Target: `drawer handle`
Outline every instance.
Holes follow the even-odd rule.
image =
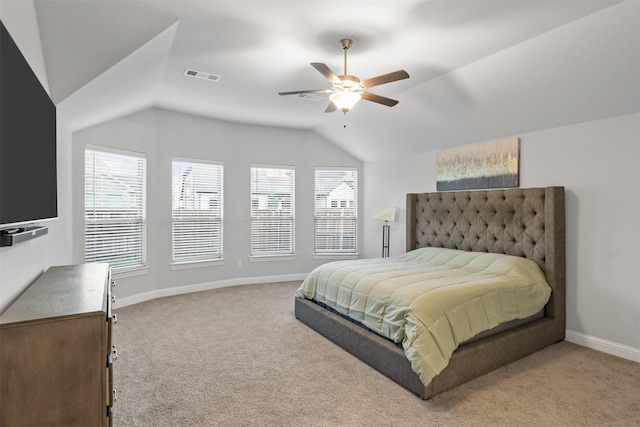
[[[114,303],[115,305],[116,299],[114,293],[113,295],[112,293],[111,298],[112,303]]]
[[[116,402],[117,398],[117,390],[114,388],[112,391],[112,401],[115,402]]]
[[[111,286],[113,289],[116,285],[116,284],[115,280],[111,280]]]
[[[113,314],[112,317],[114,325],[115,324],[117,323],[117,314]]]
[[[112,349],[113,359],[116,360],[118,359],[118,352],[116,344],[112,345]]]

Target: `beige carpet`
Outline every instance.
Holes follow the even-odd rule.
[[[114,375],[118,398],[115,406],[114,423],[115,427],[134,426],[506,426],[640,426],[640,364],[563,342],[431,399],[423,401],[328,341],[295,319],[293,313],[293,294],[299,283],[290,282],[233,287],[160,299],[116,310],[119,320],[113,331],[119,352]]]

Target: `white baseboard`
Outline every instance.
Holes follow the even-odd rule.
[[[613,355],[640,363],[640,349],[635,348],[598,338],[574,331],[566,330],[565,340],[572,343]]]
[[[198,284],[161,289],[151,291],[117,299],[113,309],[115,309],[151,300],[158,298],[196,292],[234,286],[243,285],[292,281],[302,281],[308,275],[304,273],[302,274],[293,274],[273,276],[250,277],[244,278],[236,278]]]

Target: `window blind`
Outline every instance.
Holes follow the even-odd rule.
[[[211,163],[195,162],[177,159],[172,162],[172,236],[173,262],[187,262],[211,260],[222,258],[223,232],[223,165],[218,163]]]
[[[85,149],[85,262],[108,262],[115,271],[143,267],[145,263],[145,214],[146,160],[143,155]]]
[[[295,170],[276,167],[251,167],[251,256],[293,254],[295,250]]]
[[[314,250],[316,254],[348,254],[357,253],[357,169],[334,169],[328,168],[324,169],[316,168],[315,173],[315,188],[314,239],[315,245]]]

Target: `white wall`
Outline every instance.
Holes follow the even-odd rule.
[[[62,119],[58,116],[57,125],[58,200],[58,219],[45,222],[49,229],[48,235],[9,247],[0,247],[0,312],[12,301],[49,266],[67,264],[71,263],[71,238],[70,234],[71,222],[71,177],[70,158],[71,136]],[[35,15],[35,10],[32,2],[3,2],[0,6],[0,18],[45,88],[48,88],[40,38]]]
[[[635,114],[519,135],[521,139],[520,187],[564,186],[566,191],[567,316],[567,340],[640,361],[640,231],[638,220],[640,209],[640,114]],[[403,253],[405,249],[405,194],[411,192],[427,192],[436,190],[436,151],[426,151],[421,154],[363,164],[363,179],[366,183],[364,194],[363,257],[380,256],[381,224],[369,217],[376,205],[395,205],[401,208],[401,222],[393,224],[391,230],[391,255]]]
[[[147,259],[149,270],[143,275],[118,279],[117,293],[122,305],[160,296],[233,284],[243,284],[263,280],[301,279],[315,267],[328,260],[313,259],[313,228],[314,166],[340,166],[361,168],[361,162],[332,144],[309,131],[236,124],[156,109],[149,109],[74,133],[73,138],[73,175],[80,177],[84,172],[84,148],[88,144],[146,153],[147,159]],[[224,166],[224,264],[220,265],[180,270],[171,270],[171,162],[173,157],[222,161]],[[249,260],[250,236],[250,188],[249,173],[251,164],[265,164],[294,166],[296,173],[296,260],[255,262]],[[73,222],[74,262],[83,262],[83,224],[81,220]],[[76,217],[83,218],[83,179],[76,179],[73,184],[73,209]],[[238,261],[242,262],[242,268],[237,267]]]

